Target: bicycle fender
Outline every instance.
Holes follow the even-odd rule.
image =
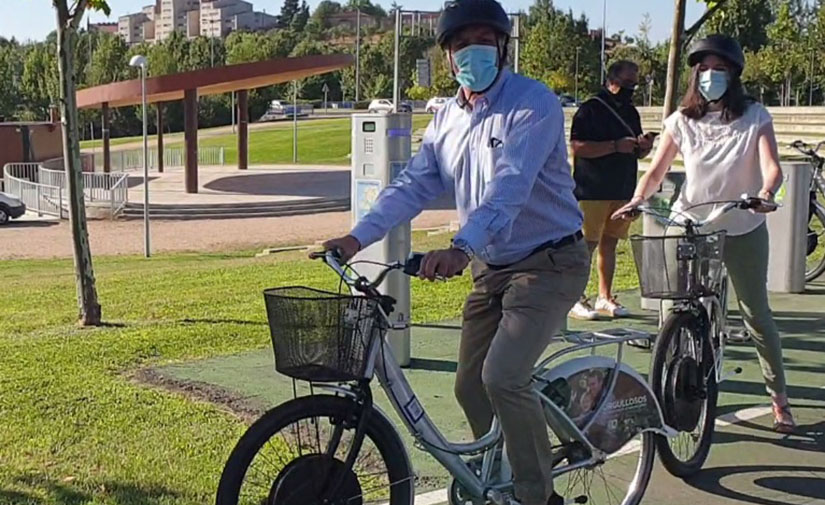
[[[593,446],[609,454],[618,451],[641,432],[650,431],[667,436],[676,433],[665,424],[662,410],[655,395],[646,380],[632,368],[611,358],[602,356],[588,356],[569,360],[558,366],[542,372],[536,387],[542,395],[555,403],[582,432]],[[544,405],[545,416],[555,416],[554,409]],[[548,424],[555,424],[548,417]]]

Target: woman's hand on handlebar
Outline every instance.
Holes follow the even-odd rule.
[[[612,214],[611,219],[615,220],[624,219],[632,219],[638,216],[639,213],[638,208],[645,200],[640,196],[634,196],[629,202]]]
[[[439,278],[450,278],[460,274],[469,265],[470,259],[461,249],[452,248],[447,249],[431,251],[424,256],[418,274],[420,278],[433,281]]]
[[[776,211],[778,207],[774,200],[774,194],[767,190],[763,190],[759,192],[757,205],[750,206],[750,209],[755,213],[768,213]]]
[[[336,251],[338,254],[340,263],[347,263],[354,255],[360,251],[361,245],[357,239],[351,235],[347,235],[345,236],[329,240],[323,243],[322,246],[325,251]]]

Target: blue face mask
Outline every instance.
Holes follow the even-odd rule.
[[[497,47],[486,45],[471,45],[453,53],[453,60],[457,69],[456,80],[463,86],[474,92],[480,92],[485,90],[493,84],[499,72],[498,63],[498,51]]]
[[[729,78],[728,71],[723,71],[710,69],[700,73],[699,80],[699,91],[706,100],[711,101],[719,100],[727,91]]]

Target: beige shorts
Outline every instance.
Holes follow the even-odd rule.
[[[631,220],[624,219],[616,220],[611,219],[612,214],[628,202],[625,200],[584,200],[579,202],[580,207],[584,215],[583,230],[584,237],[587,242],[599,242],[603,236],[616,239],[626,239],[628,236]]]

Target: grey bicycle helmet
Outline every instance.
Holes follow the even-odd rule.
[[[709,54],[713,54],[723,58],[736,67],[737,73],[741,74],[745,64],[745,58],[744,53],[739,43],[731,37],[720,34],[714,34],[695,42],[691,48],[688,57],[688,64],[692,67],[699,63],[703,57]]]
[[[445,3],[444,8],[439,18],[436,33],[437,42],[443,49],[455,33],[464,28],[473,25],[484,25],[489,26],[509,38],[511,31],[511,24],[508,16],[499,2],[495,0],[451,0]]]

